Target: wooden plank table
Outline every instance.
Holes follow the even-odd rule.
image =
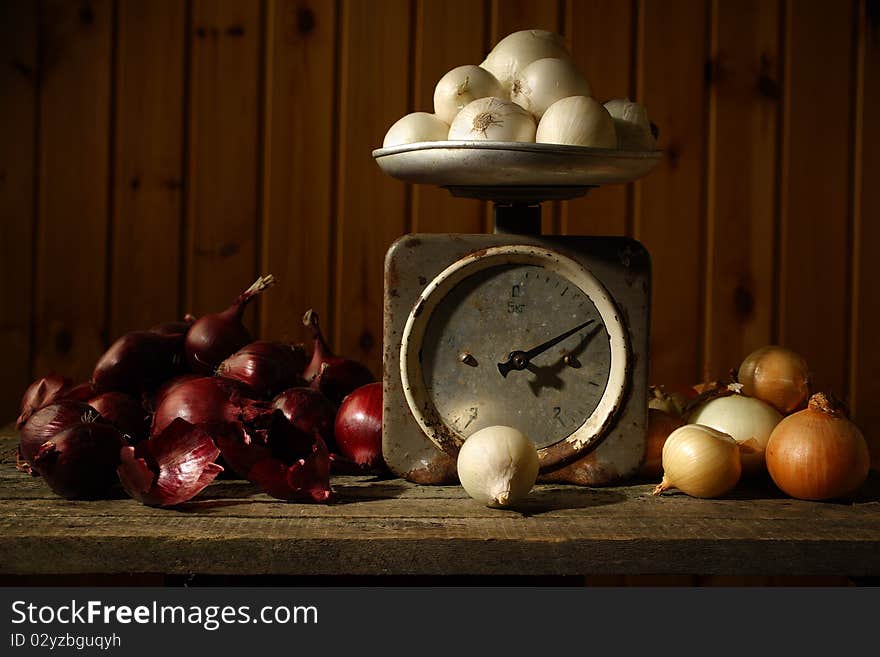
[[[592,489],[563,485],[539,485],[519,511],[487,509],[470,500],[459,486],[416,486],[402,480],[367,477],[335,477],[332,483],[339,500],[331,505],[284,503],[260,493],[247,481],[218,480],[194,500],[174,510],[149,508],[129,498],[75,503],[54,496],[41,480],[16,471],[14,464],[15,433],[9,429],[0,432],[0,575],[144,574],[226,576],[355,576],[366,575],[419,576],[673,574],[873,577],[880,574],[880,479],[872,478],[853,503],[810,503],[782,497],[769,483],[743,486],[725,500],[701,500],[674,493],[653,498],[650,483]]]

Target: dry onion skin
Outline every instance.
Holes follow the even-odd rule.
[[[807,408],[784,418],[773,431],[767,444],[766,457],[767,468],[775,484],[789,496],[806,500],[828,500],[852,495],[866,480],[870,466],[870,454],[866,440],[856,425],[849,420],[842,404],[830,395],[818,392],[810,398]]]
[[[536,124],[531,114],[516,104],[500,98],[490,97],[476,100],[470,103],[458,113],[449,129],[448,140],[530,142],[535,142]]]
[[[734,488],[740,480],[741,472],[740,447],[733,438],[712,428],[696,424],[688,424],[672,432],[667,439],[662,449],[663,480],[653,489],[653,495],[658,495],[667,490],[675,488],[693,497],[706,498],[720,497]]]
[[[536,447],[523,433],[512,427],[498,425],[484,428],[474,433],[466,439],[459,452],[457,466],[460,483],[467,493],[475,500],[489,507],[507,507],[526,497],[534,485],[537,478],[539,463]]]
[[[505,94],[509,95],[515,79],[523,69],[534,61],[545,58],[570,58],[563,38],[558,34],[549,31],[532,29],[519,31],[509,34],[498,42],[480,66],[493,74],[503,86]]]
[[[514,79],[510,92],[511,100],[533,114],[536,120],[540,120],[548,108],[557,101],[570,96],[591,96],[592,92],[590,85],[575,65],[567,58],[545,58],[534,61],[523,69]]]
[[[743,386],[743,394],[763,400],[770,404],[783,414],[788,414],[803,407],[809,395],[809,370],[804,358],[792,350],[776,345],[768,345],[755,350],[744,359],[738,370],[738,380]]]
[[[618,139],[618,147],[622,150],[649,151],[656,149],[656,140],[652,132],[645,106],[626,99],[614,99],[607,102],[603,105],[612,117],[614,121]]]
[[[766,402],[739,394],[734,394],[713,399],[700,406],[689,418],[690,422],[711,427],[734,438],[743,447],[741,455],[743,475],[755,475],[763,473],[765,469],[765,449],[771,433],[782,419],[782,415]]]
[[[486,97],[502,97],[505,93],[500,82],[487,70],[475,65],[463,65],[455,68],[446,73],[437,83],[433,97],[433,104],[436,117],[447,124],[451,124],[457,114],[472,101]]]
[[[415,112],[406,115],[397,121],[390,127],[383,140],[383,147],[386,148],[413,143],[432,141],[441,141],[447,138],[449,125],[435,115],[424,112]]]
[[[605,108],[591,97],[583,96],[571,96],[557,101],[550,106],[543,115],[538,125],[535,140],[539,143],[548,143],[610,149],[617,148],[617,138],[613,119]]]

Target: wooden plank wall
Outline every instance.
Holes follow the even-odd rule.
[[[0,409],[11,418],[25,382],[52,369],[82,381],[105,345],[126,330],[224,307],[260,273],[273,272],[280,283],[246,314],[250,326],[262,337],[302,341],[301,315],[308,306],[319,310],[337,351],[363,360],[380,373],[382,256],[392,240],[408,231],[481,231],[487,227],[487,207],[426,187],[412,188],[381,174],[369,155],[391,123],[409,110],[430,110],[434,82],[450,67],[479,61],[498,38],[517,28],[540,27],[561,31],[600,100],[627,95],[646,103],[667,157],[657,171],[635,185],[605,188],[577,201],[547,206],[545,228],[571,234],[630,234],[644,241],[653,255],[654,275],[651,379],[674,386],[721,375],[753,348],[772,341],[788,344],[808,357],[819,385],[848,398],[865,432],[879,432],[876,331],[880,311],[875,253],[880,245],[876,114],[880,111],[878,0],[482,0],[188,0],[40,0],[1,0],[0,13],[0,335],[10,358],[0,381]]]

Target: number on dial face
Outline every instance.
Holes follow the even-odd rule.
[[[438,303],[426,326],[421,355],[424,386],[437,411],[449,426],[466,436],[483,427],[499,424],[515,426],[528,435],[540,449],[570,436],[595,411],[608,383],[611,355],[609,337],[595,305],[581,289],[563,277],[539,265],[499,265],[475,273],[457,285]],[[547,343],[586,323],[576,331],[546,348]]]

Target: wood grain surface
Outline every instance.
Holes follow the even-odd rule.
[[[78,503],[57,498],[40,480],[16,471],[11,456],[16,437],[7,428],[0,445],[0,554],[0,575],[80,574],[261,575],[339,576],[521,575],[540,576],[634,575],[679,576],[662,580],[666,584],[693,583],[692,575],[880,576],[880,480],[872,479],[853,504],[803,502],[782,497],[770,484],[743,485],[726,499],[700,500],[676,493],[651,496],[652,482],[593,489],[562,485],[539,485],[516,510],[489,509],[469,499],[460,486],[419,486],[397,479],[334,477],[332,484],[338,500],[330,505],[284,503],[260,493],[247,481],[216,481],[193,500],[175,509],[153,509],[126,498]]]
[[[289,0],[146,2],[123,0],[9,0],[1,4],[3,38],[0,53],[0,337],[9,354],[8,375],[0,378],[0,419],[12,417],[27,381],[54,369],[80,382],[89,376],[99,354],[118,333],[168,320],[170,315],[221,310],[260,273],[274,273],[279,283],[245,314],[257,338],[305,340],[300,318],[307,307],[317,308],[336,351],[365,361],[379,374],[383,258],[388,244],[405,231],[491,231],[491,208],[426,186],[408,186],[381,173],[370,155],[392,123],[410,110],[430,110],[435,80],[453,65],[479,62],[498,39],[517,29],[548,28],[561,32],[600,100],[623,95],[644,103],[658,128],[665,161],[637,185],[603,187],[574,202],[544,204],[545,230],[573,234],[630,234],[648,245],[654,266],[650,382],[675,387],[720,374],[766,340],[799,349],[813,369],[816,384],[848,399],[865,434],[880,436],[878,357],[873,342],[880,272],[871,259],[880,247],[877,174],[878,0],[620,0]]]

